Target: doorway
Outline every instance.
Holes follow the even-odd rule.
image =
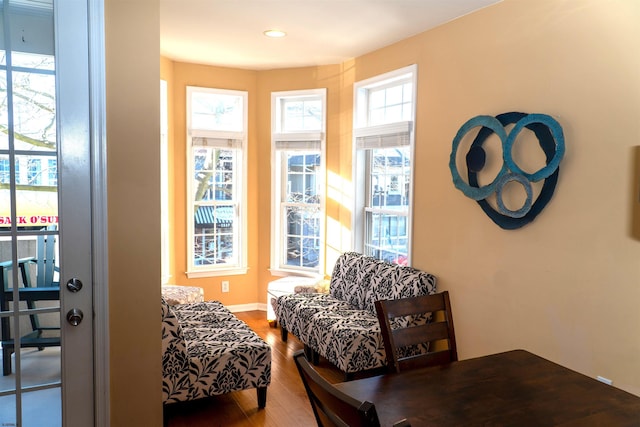
[[[94,307],[95,259],[106,251],[96,244],[95,226],[103,221],[95,208],[103,197],[95,188],[95,165],[100,152],[94,130],[100,118],[95,98],[101,98],[90,78],[92,71],[89,55],[92,39],[90,31],[89,6],[101,2],[89,0],[1,0],[0,5],[0,85],[4,86],[0,92],[0,274],[0,309],[3,370],[0,382],[0,424],[4,426],[81,426],[96,425],[95,382],[94,372],[101,373],[95,359],[103,360],[94,350],[103,338],[94,335],[94,316],[102,316],[106,306]],[[98,29],[93,39],[103,40]]]

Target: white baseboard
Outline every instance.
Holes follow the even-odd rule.
[[[232,312],[258,311],[267,311],[267,307],[266,303],[253,303],[251,304],[246,304],[234,305],[226,306],[227,309]]]

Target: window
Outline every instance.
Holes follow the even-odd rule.
[[[240,91],[187,87],[188,169],[187,190],[188,198],[188,237],[189,277],[199,277],[215,275],[242,274],[246,272],[246,235],[245,194],[247,103],[247,93]]]
[[[160,133],[160,163],[161,185],[161,283],[165,284],[169,283],[170,277],[170,236],[169,213],[169,175],[168,148],[168,97],[167,82],[164,80],[160,80],[160,122],[161,126]]]
[[[355,84],[354,91],[355,180],[354,248],[369,256],[406,266],[410,260],[412,172],[414,137],[416,73],[418,68],[414,65]]]
[[[325,119],[326,89],[289,92],[272,92],[272,121],[273,185],[272,243],[271,266],[272,272],[291,272],[319,274],[323,265],[325,199],[324,195],[325,159]]]
[[[0,234],[9,232],[9,226],[15,221],[19,231],[39,230],[45,227],[57,224],[58,218],[56,127],[55,57],[42,52],[53,51],[52,43],[50,49],[42,45],[37,52],[0,52],[0,122],[3,130],[0,134]],[[15,217],[12,217],[11,205],[15,205]],[[11,188],[13,180],[15,193]],[[34,43],[31,47],[35,47],[39,42]]]

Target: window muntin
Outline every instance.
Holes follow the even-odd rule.
[[[232,274],[246,272],[246,249],[245,238],[246,223],[243,209],[246,192],[244,186],[246,132],[246,92],[189,87],[187,91],[188,107],[189,172],[188,191],[190,200],[188,208],[189,232],[189,274],[196,278],[200,274]]]
[[[321,223],[322,223],[320,198],[322,193],[318,185],[321,181],[318,176],[321,169],[321,157],[318,151],[305,151],[293,153],[284,151],[281,154],[281,164],[284,168],[286,187],[282,194],[280,215],[282,219],[282,238],[286,240],[286,245],[283,245],[284,252],[281,259],[282,266],[297,268],[308,268],[317,269],[319,265]]]
[[[391,82],[386,85],[369,89],[368,96],[369,98],[368,125],[377,125],[402,121],[408,121],[412,120],[412,94],[412,82],[409,80],[402,80],[397,82]]]
[[[0,232],[8,231],[8,227],[15,221],[20,233],[56,224],[58,219],[56,128],[55,63],[55,58],[51,55],[11,51],[11,61],[7,61],[7,52],[0,50],[0,126],[3,130],[0,134]],[[15,218],[12,218],[10,206],[15,203]],[[15,184],[15,196],[11,191],[12,178]]]
[[[400,264],[408,264],[410,256],[412,174],[413,132],[416,67],[412,66],[359,83],[355,85],[355,102],[354,129],[356,149],[356,196],[356,208],[354,218],[354,247],[369,256]]]
[[[199,147],[194,149],[194,173],[193,192],[194,214],[194,264],[198,266],[212,264],[227,264],[238,265],[239,261],[238,246],[233,244],[237,239],[238,226],[234,226],[234,213],[237,209],[237,205],[234,200],[238,198],[234,183],[235,161],[237,157],[235,151],[208,147]]]
[[[315,274],[320,273],[323,263],[324,221],[324,178],[325,174],[324,143],[326,90],[316,90],[272,93],[272,100],[274,175],[274,202],[272,227],[273,231],[271,265],[272,270],[311,273]]]
[[[369,189],[365,206],[365,230],[364,253],[377,258],[401,264],[406,263],[408,256],[408,222],[409,194],[411,174],[409,147],[403,147],[367,150],[366,155],[368,164]]]
[[[202,92],[194,92],[192,96],[191,124],[193,129],[203,130],[226,131],[231,131],[242,132],[244,127],[244,119],[243,96],[239,94]]]
[[[298,97],[283,97],[279,99],[279,103],[278,116],[280,116],[278,132],[288,133],[297,132],[319,132],[323,127],[323,109],[322,100],[317,97],[303,96]]]

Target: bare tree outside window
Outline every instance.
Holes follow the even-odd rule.
[[[15,181],[17,214],[15,219],[19,228],[41,228],[58,222],[57,195],[56,119],[54,60],[52,56],[26,53],[12,52],[12,67],[7,67],[6,53],[0,57],[0,65],[5,65],[0,74],[0,227],[9,227],[13,221],[10,215],[11,198],[9,193],[12,174]]]

